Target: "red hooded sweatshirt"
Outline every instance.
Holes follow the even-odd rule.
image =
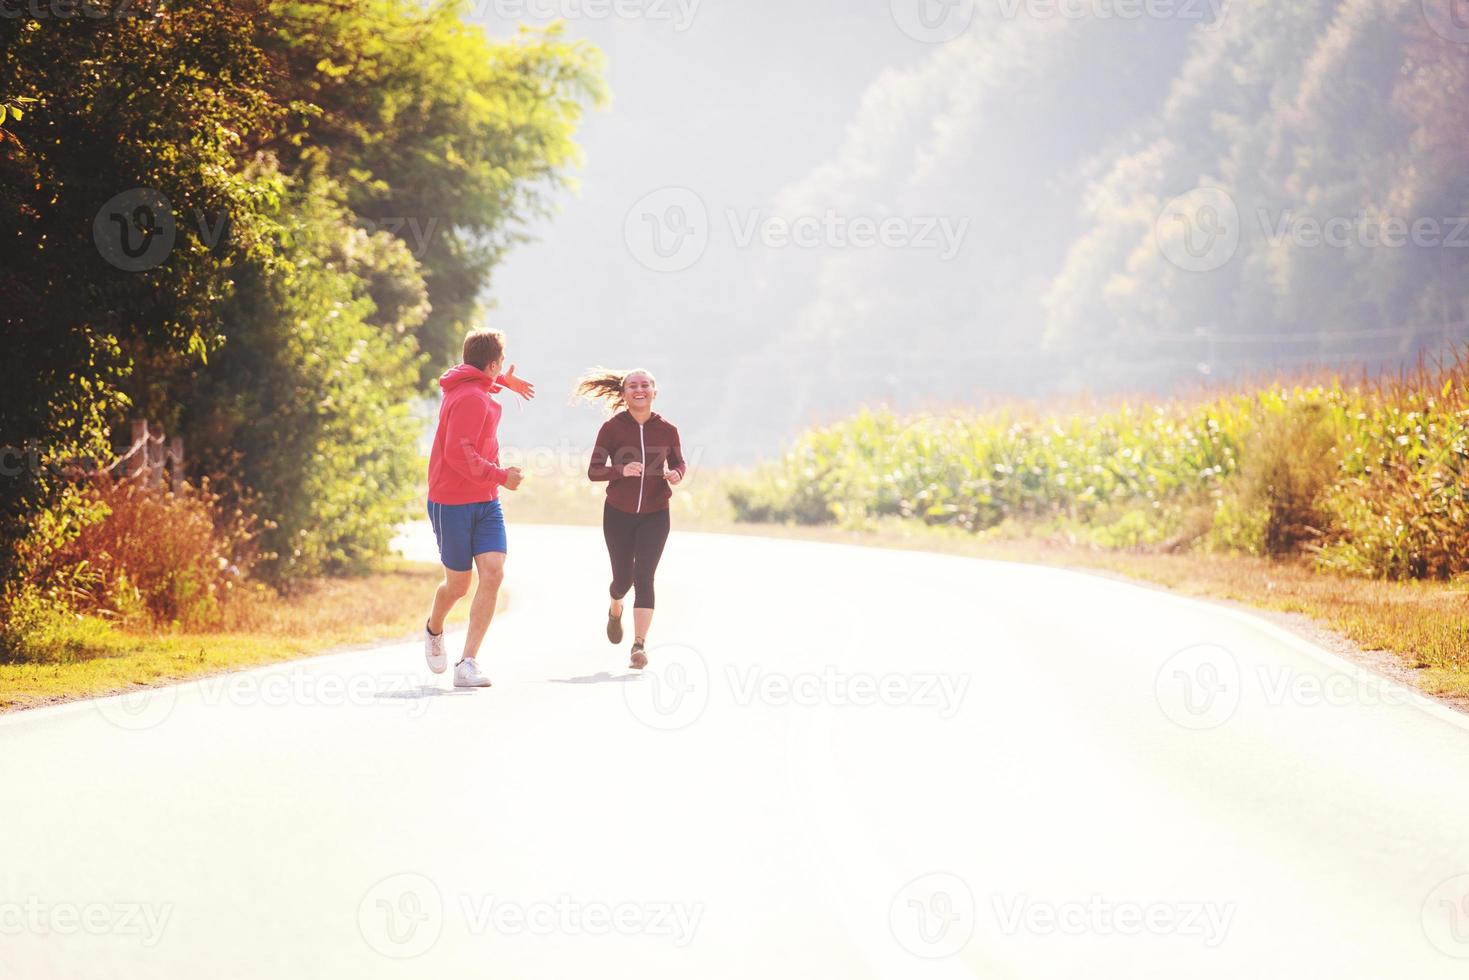
[[[492,378],[479,369],[467,364],[461,364],[444,373],[438,381],[444,393],[429,462],[428,500],[432,502],[447,505],[487,502],[498,499],[499,488],[506,482],[507,471],[499,466],[499,449],[497,431],[502,409],[491,393],[499,391],[502,378]]]

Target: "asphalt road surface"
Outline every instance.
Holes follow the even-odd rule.
[[[636,675],[604,638],[606,560],[598,529],[512,526],[508,608],[495,622],[481,660],[494,688],[459,692],[425,670],[419,642],[402,642],[119,697],[0,718],[0,978],[126,978],[742,978],[1365,978],[1426,980],[1469,975],[1469,732],[1460,717],[1313,648],[1270,624],[1229,610],[1083,574],[935,555],[674,531],[663,564],[649,670]],[[432,558],[425,527],[414,528],[408,550]]]

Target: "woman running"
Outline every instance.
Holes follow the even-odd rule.
[[[670,528],[669,501],[672,487],[680,483],[687,470],[676,427],[651,410],[657,395],[655,378],[645,370],[620,371],[597,368],[580,378],[574,394],[606,405],[614,414],[600,428],[588,470],[589,480],[608,483],[603,519],[604,535],[612,569],[611,595],[606,631],[610,643],[621,643],[623,599],[631,588],[634,592],[634,637],[630,666],[640,670],[648,663],[645,646],[654,611],[654,577]]]

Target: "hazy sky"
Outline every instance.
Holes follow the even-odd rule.
[[[589,439],[598,413],[566,406],[565,393],[576,372],[593,364],[649,367],[660,377],[660,407],[713,462],[743,461],[772,452],[799,428],[881,401],[914,405],[1061,389],[1077,381],[1027,357],[1042,344],[1045,292],[1075,235],[1091,160],[1124,144],[1135,121],[1159,110],[1190,38],[1212,8],[1208,0],[1179,0],[1174,16],[1136,19],[1066,17],[1043,4],[998,0],[977,6],[964,0],[614,0],[476,0],[475,19],[500,36],[516,21],[547,23],[551,11],[566,17],[569,35],[596,43],[605,53],[612,103],[589,115],[578,137],[586,155],[577,193],[563,196],[556,219],[533,227],[537,241],[517,247],[495,274],[491,322],[510,333],[512,358],[543,387],[539,403],[507,421],[510,441],[551,445]],[[1198,356],[1184,349],[1179,370],[1190,371]]]

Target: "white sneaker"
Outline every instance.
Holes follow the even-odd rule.
[[[477,688],[490,687],[491,683],[489,679],[480,674],[475,659],[466,659],[461,661],[456,665],[454,673],[454,687],[459,688]]]
[[[436,674],[442,674],[447,668],[447,656],[444,643],[444,634],[433,635],[425,626],[425,643],[424,652],[429,669]]]

